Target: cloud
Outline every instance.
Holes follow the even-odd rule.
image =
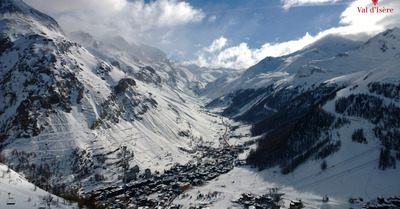
[[[124,36],[129,40],[133,41],[137,41],[157,39],[161,42],[164,41],[167,36],[160,36],[160,34],[168,34],[176,28],[191,23],[201,22],[205,16],[202,10],[196,9],[186,2],[175,0],[157,0],[147,3],[143,0],[71,0],[67,1],[63,0],[25,0],[27,3],[56,18],[62,27],[69,32],[77,30],[82,30],[87,31],[95,35],[105,35],[116,34]]]
[[[322,37],[329,34],[341,35],[354,40],[360,40],[364,41],[374,35],[387,29],[395,27],[400,27],[400,22],[398,21],[400,18],[400,13],[395,11],[400,11],[400,1],[379,1],[378,6],[381,8],[393,8],[395,12],[391,14],[385,13],[360,13],[358,10],[359,7],[362,8],[368,7],[369,9],[372,8],[372,1],[356,0],[348,5],[348,7],[341,13],[338,27],[333,27],[319,33],[318,36]]]
[[[369,10],[368,13],[363,13],[359,12],[358,8],[363,8],[368,7],[369,9],[373,7],[372,1],[368,0],[355,0],[348,4],[345,10],[341,13],[338,27],[333,27],[321,32],[318,36],[321,36],[329,34],[334,34],[347,36],[356,39],[359,34],[363,34],[372,35],[382,31],[386,29],[400,26],[400,22],[398,21],[400,18],[400,1],[393,0],[387,1],[379,1],[378,6],[381,8],[393,8],[395,12],[393,13],[371,13]],[[282,8],[289,8],[295,6],[299,6],[311,4],[322,4],[335,3],[341,0],[280,0],[284,4]]]
[[[55,18],[66,31],[83,30],[89,32],[97,38],[111,37],[119,34],[131,42],[140,42],[161,48],[167,53],[180,59],[197,59],[198,64],[203,66],[218,67],[247,68],[256,63],[267,56],[281,56],[294,52],[328,34],[334,34],[343,35],[355,39],[365,39],[388,28],[400,27],[400,0],[379,0],[378,7],[394,8],[394,14],[359,13],[357,7],[372,7],[372,2],[368,0],[354,0],[350,1],[336,0],[280,0],[282,9],[288,10],[293,7],[316,5],[342,4],[347,5],[340,16],[336,26],[312,35],[307,33],[303,36],[291,41],[283,42],[275,41],[263,44],[259,47],[250,47],[250,40],[242,39],[242,42],[234,42],[239,39],[233,35],[229,38],[230,30],[240,26],[243,31],[243,25],[240,24],[242,16],[227,16],[207,14],[200,9],[195,8],[190,4],[181,0],[83,0],[24,0],[29,4]],[[220,37],[215,40],[209,40],[210,36]],[[204,43],[206,39],[208,43]]]
[[[290,9],[292,7],[304,6],[317,5],[325,4],[330,3],[335,3],[339,1],[340,0],[281,0],[281,3],[283,3],[283,5],[282,7],[286,10]]]
[[[400,18],[400,13],[398,12],[400,9],[400,1],[379,1],[378,6],[388,8],[394,8],[395,12],[391,14],[385,13],[370,13],[372,12],[365,13],[361,13],[358,11],[358,7],[364,8],[367,7],[371,8],[373,6],[371,1],[358,0],[353,2],[342,12],[341,17],[340,24],[344,25],[344,29],[345,27],[348,32],[356,33],[363,32],[371,32],[376,33],[377,31],[381,31],[387,28],[391,28],[396,26],[400,26],[400,22],[398,21]]]
[[[208,22],[211,22],[209,23],[214,22],[215,22],[217,18],[215,15],[213,15],[208,18]]]
[[[250,48],[247,43],[243,42],[235,46],[224,48],[228,40],[222,37],[213,41],[213,43],[208,47],[199,52],[199,56],[197,62],[200,66],[215,67],[224,67],[229,68],[242,69],[247,68],[255,64],[262,59],[268,56],[280,56],[288,54],[296,51],[311,43],[317,39],[307,33],[302,37],[291,41],[279,43],[265,43],[262,47],[258,49]],[[225,44],[217,44],[222,42]],[[209,50],[214,49],[216,50]]]
[[[394,12],[393,14],[359,13],[357,7],[372,7],[372,2],[364,0],[356,0],[348,5],[346,9],[341,13],[340,17],[339,26],[330,28],[320,32],[313,36],[307,33],[303,36],[294,40],[280,43],[276,42],[263,44],[260,48],[249,48],[247,43],[243,42],[235,46],[224,48],[225,46],[218,50],[207,50],[217,42],[214,40],[210,47],[199,52],[199,56],[197,63],[202,66],[215,67],[242,68],[247,68],[255,64],[267,56],[272,56],[274,57],[286,55],[296,51],[327,35],[340,35],[355,40],[365,40],[378,33],[386,29],[396,27],[400,27],[400,12]],[[400,1],[391,0],[393,1],[379,1],[378,7],[392,8],[396,11],[400,11]],[[303,4],[329,2],[326,0],[286,0],[284,2],[293,6]],[[336,2],[332,0],[330,2]]]
[[[226,46],[228,40],[222,36],[221,37],[213,41],[211,45],[209,47],[205,48],[205,52],[206,51],[210,53],[220,50],[224,47]]]

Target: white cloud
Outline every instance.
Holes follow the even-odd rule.
[[[202,66],[215,67],[223,67],[240,69],[241,68],[247,68],[255,64],[262,59],[268,56],[280,56],[288,54],[296,51],[313,42],[316,38],[311,36],[307,33],[306,35],[296,40],[289,41],[280,43],[268,43],[264,44],[261,48],[257,49],[253,49],[248,47],[247,43],[243,42],[238,45],[223,49],[225,45],[218,45],[222,46],[216,50],[210,50],[211,47],[219,44],[216,44],[222,37],[220,39],[214,40],[210,47],[204,49],[203,51],[199,52],[199,57],[197,63]]]
[[[400,26],[400,22],[398,21],[400,18],[400,13],[398,12],[400,9],[400,1],[379,1],[378,6],[382,8],[393,8],[395,12],[391,14],[385,13],[371,13],[369,10],[368,13],[361,13],[358,11],[358,7],[363,8],[367,7],[370,8],[373,6],[371,1],[358,0],[353,2],[342,12],[341,17],[340,23],[342,24],[344,29],[342,33],[361,33],[359,32],[375,33],[383,30],[387,28],[391,28],[396,26]]]
[[[324,35],[331,34],[338,34],[354,38],[352,39],[357,39],[357,36],[361,34],[372,35],[382,31],[386,29],[400,26],[400,21],[398,21],[400,18],[400,1],[394,0],[383,1],[379,1],[377,6],[381,8],[393,8],[395,12],[391,13],[371,13],[368,9],[368,13],[363,13],[358,10],[358,8],[363,8],[367,7],[371,9],[373,5],[371,0],[355,0],[348,4],[347,8],[341,13],[340,17],[339,26],[331,28],[321,32],[318,36],[320,37]],[[284,8],[289,8],[293,6],[298,6],[310,4],[316,4],[333,3],[341,1],[339,0],[281,0]]]
[[[338,0],[281,0],[281,3],[283,3],[283,5],[282,7],[286,10],[290,9],[292,7],[302,6],[315,5],[325,4],[330,3],[334,3],[340,1]]]
[[[150,39],[154,38],[162,39],[163,37],[159,34],[170,33],[174,28],[191,23],[203,21],[205,15],[202,10],[196,9],[186,2],[175,0],[157,0],[146,3],[142,0],[83,0],[25,0],[27,3],[56,18],[62,27],[69,32],[76,30],[82,30],[90,32],[94,35],[115,34],[121,35],[132,41],[140,41],[145,38]]]
[[[222,48],[226,46],[228,40],[222,36],[221,37],[213,41],[211,45],[209,47],[205,48],[206,51],[210,53],[221,50]]]
[[[348,6],[341,14],[340,19],[339,26],[328,29],[319,33],[318,36],[322,37],[326,35],[331,34],[341,35],[351,39],[358,40],[365,40],[378,33],[390,28],[396,27],[400,27],[400,22],[398,21],[400,18],[400,13],[395,11],[400,11],[400,1],[379,1],[378,6],[381,8],[393,8],[395,12],[391,14],[385,13],[386,14],[380,13],[371,13],[369,10],[368,13],[362,13],[358,11],[358,8],[363,8],[368,7],[370,10],[373,6],[371,1],[357,0],[348,5]]]
[[[184,31],[183,27],[190,26],[194,29],[193,23],[199,23],[205,19],[205,13],[200,9],[195,8],[185,1],[177,0],[153,0],[148,3],[142,0],[36,0],[24,0],[29,4],[56,18],[65,31],[84,30],[99,38],[110,36],[121,35],[130,41],[146,43],[158,47],[166,46],[171,49],[172,54],[181,57],[188,54],[192,55],[194,40],[184,38],[178,31]],[[291,53],[328,34],[338,34],[357,39],[365,38],[389,28],[400,26],[400,0],[382,0],[378,2],[378,7],[394,8],[394,14],[359,13],[357,7],[372,7],[372,2],[368,0],[353,0],[346,4],[347,8],[341,13],[339,26],[330,28],[313,36],[307,34],[292,41],[284,42],[276,42],[264,43],[260,48],[250,48],[247,41],[228,46],[233,43],[223,36],[213,41],[208,47],[198,46],[198,62],[203,66],[245,68],[249,67],[267,56],[280,56]],[[282,7],[287,10],[291,7],[324,4],[344,3],[343,0],[281,0]],[[235,27],[239,22],[234,16],[224,22],[225,27]],[[217,20],[217,16],[209,16],[205,21],[212,22]],[[182,49],[176,46],[181,44],[193,47]],[[175,40],[181,40],[178,44]]]
[[[278,43],[266,43],[259,48],[249,48],[247,43],[240,43],[239,45],[230,47],[219,51],[205,50],[199,52],[199,58],[197,61],[201,66],[216,67],[247,68],[255,64],[267,56],[274,56],[272,57],[282,56],[296,51],[327,35],[333,34],[345,36],[348,38],[356,40],[365,40],[375,34],[381,32],[386,29],[396,27],[400,27],[400,13],[395,11],[400,11],[400,1],[395,0],[387,1],[379,1],[378,7],[393,8],[395,12],[392,14],[360,13],[357,7],[372,7],[372,2],[364,0],[356,0],[348,5],[348,7],[341,13],[339,26],[331,28],[321,32],[314,36],[308,34],[296,40]],[[286,0],[285,2],[291,5],[297,5],[304,4],[329,2],[326,0]],[[330,2],[335,2],[332,0]]]
[[[217,18],[215,15],[213,15],[208,18],[208,22],[215,22]]]

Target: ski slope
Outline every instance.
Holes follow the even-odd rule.
[[[260,171],[249,166],[236,167],[228,173],[224,174],[200,187],[193,187],[184,194],[177,198],[173,203],[183,205],[183,208],[202,205],[211,208],[243,208],[244,206],[232,202],[238,200],[243,193],[250,193],[256,195],[269,194],[271,188],[278,188],[280,193],[285,193],[282,197],[282,201],[284,208],[288,208],[291,201],[298,200],[302,200],[306,208],[311,208],[315,209],[320,208],[331,209],[348,208],[360,208],[369,201],[374,200],[379,196],[388,197],[397,196],[400,192],[400,181],[396,180],[400,174],[400,170],[390,169],[383,171],[378,168],[380,146],[372,140],[366,145],[360,148],[360,144],[351,140],[351,132],[355,127],[351,126],[360,126],[368,124],[353,123],[355,124],[344,128],[348,134],[340,136],[346,140],[342,140],[342,147],[339,152],[326,158],[327,166],[326,170],[321,170],[320,165],[323,160],[311,160],[301,166],[292,173],[286,175],[280,174],[280,168],[277,167]],[[251,137],[244,137],[239,140],[231,138],[229,144],[238,144],[255,139]],[[236,131],[229,134],[231,135],[246,134],[246,128],[240,128]],[[350,198],[360,199],[364,200],[353,204],[349,203]],[[329,202],[323,202],[322,199],[325,194],[329,197]],[[238,157],[244,159],[248,154],[244,153]],[[359,119],[355,118],[353,120],[359,121]],[[343,129],[341,133],[346,133]],[[198,198],[201,193],[202,197]]]
[[[5,164],[0,164],[0,209],[38,209],[52,208],[69,209],[78,208],[77,203],[72,203],[54,195],[51,195],[47,192],[41,189],[36,187],[19,174],[11,170],[8,173],[8,168]],[[53,200],[49,204],[46,200],[50,198],[49,197]],[[12,205],[6,203],[16,203]]]

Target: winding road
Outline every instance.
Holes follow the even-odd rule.
[[[228,125],[226,124],[225,123],[223,119],[223,117],[221,117],[222,124],[225,126],[225,131],[223,135],[222,134],[222,138],[225,142],[228,147],[231,147],[227,140]]]

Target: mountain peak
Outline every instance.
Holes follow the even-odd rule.
[[[9,25],[29,26],[27,27],[19,27],[22,28],[28,28],[32,30],[30,26],[34,24],[37,26],[44,26],[45,29],[38,27],[33,27],[38,29],[42,32],[47,29],[53,32],[64,34],[61,28],[55,20],[49,16],[31,7],[21,0],[2,0],[0,3],[0,22],[5,22],[5,28],[14,28]]]
[[[340,52],[345,52],[353,49],[361,45],[363,41],[355,41],[351,40],[339,35],[327,35],[323,37],[308,45],[304,47],[302,51],[307,50],[314,49],[318,49],[324,51],[330,51],[335,50],[335,53]]]
[[[388,29],[384,32],[380,33],[367,41],[362,47],[365,50],[377,51],[375,50],[378,49],[381,51],[383,56],[388,56],[388,54],[395,55],[400,47],[400,28],[395,27],[397,28]]]
[[[11,7],[13,6],[22,5],[25,3],[21,0],[2,0],[0,3],[0,8],[3,8],[11,6]]]
[[[93,47],[94,49],[98,49],[103,43],[97,40],[90,34],[86,32],[82,31],[74,31],[70,33],[69,32],[68,37],[69,39],[76,42],[81,44],[85,47]]]

